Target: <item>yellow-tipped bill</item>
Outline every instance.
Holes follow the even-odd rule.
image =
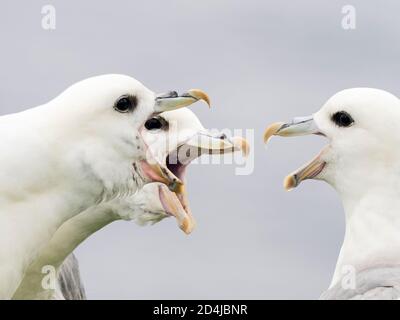
[[[204,154],[218,154],[231,153],[236,151],[240,151],[245,155],[249,153],[249,145],[247,141],[240,137],[229,138],[225,135],[221,133],[214,135],[205,130],[200,131],[191,138],[182,143],[165,155],[165,160],[160,161],[156,161],[149,156],[149,160],[141,162],[141,169],[145,177],[154,182],[160,182],[166,185],[159,188],[160,200],[166,212],[169,213],[176,218],[181,229],[188,234],[195,228],[195,222],[189,204],[185,180],[187,166],[195,159]],[[150,160],[154,160],[154,165],[149,163]]]
[[[246,139],[239,137],[235,137],[229,138],[222,134],[212,135],[207,132],[201,132],[193,137],[185,143],[186,146],[191,147],[198,149],[199,155],[204,154],[221,154],[234,152],[239,150],[245,156],[249,155],[250,150],[250,146]]]
[[[179,228],[187,234],[190,234],[193,230],[195,226],[195,221],[187,204],[185,199],[184,202],[178,198],[185,192],[183,185],[180,189],[178,193],[171,192],[170,190],[163,185],[159,185],[159,195],[161,203],[163,206],[165,211],[176,218]],[[186,199],[186,196],[181,198]],[[186,208],[183,207],[186,205]]]
[[[295,188],[303,181],[308,179],[312,179],[316,177],[321,173],[327,163],[322,159],[323,150],[316,157],[307,164],[295,171],[289,175],[284,179],[284,187],[287,192]]]
[[[274,123],[267,127],[264,133],[264,141],[266,144],[273,135],[286,137],[297,136],[312,134],[318,134],[319,132],[312,115],[309,117],[300,117],[293,119],[293,121],[289,123],[280,122]]]
[[[313,116],[310,117],[306,117],[296,118],[289,123],[280,122],[274,123],[267,127],[264,133],[264,142],[267,143],[273,135],[288,137],[312,134],[321,134],[314,120]],[[325,148],[321,153],[310,162],[301,168],[289,175],[284,180],[284,188],[289,191],[298,186],[304,180],[316,178],[322,171],[326,165],[326,163],[322,158]]]
[[[190,105],[200,100],[202,100],[207,103],[210,108],[210,99],[208,95],[203,91],[199,89],[192,89],[180,95],[177,94],[177,92],[173,91],[166,93],[157,95],[154,110],[155,113],[161,113],[166,111],[170,111],[189,106]]]
[[[284,124],[283,122],[276,122],[278,123],[274,123],[267,127],[268,128],[264,131],[264,135],[263,137],[264,143],[268,143],[269,139],[274,135],[276,135],[276,134],[279,130]]]

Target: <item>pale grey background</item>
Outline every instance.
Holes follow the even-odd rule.
[[[177,229],[176,222],[170,219],[152,227],[141,228],[129,222],[115,223],[94,235],[77,250],[88,298],[188,298],[317,298],[329,284],[344,231],[342,207],[333,189],[321,182],[307,182],[291,193],[284,193],[282,186],[283,177],[316,154],[326,141],[319,137],[282,140],[277,137],[266,151],[261,140],[263,130],[268,123],[315,112],[330,95],[341,89],[356,86],[380,87],[399,95],[400,49],[400,3],[396,1],[227,1],[206,0],[114,1],[20,1],[2,0],[0,6],[0,37],[1,41],[0,78],[0,113],[4,114],[32,107],[47,101],[78,80],[103,73],[124,73],[135,77],[155,91],[200,87],[210,94],[215,108],[211,112],[201,105],[193,108],[205,126],[213,128],[256,128],[255,173],[249,176],[234,176],[234,166],[192,166],[189,175],[189,188],[192,207],[198,222],[198,229],[189,238]],[[50,3],[57,9],[57,30],[45,32],[41,27],[41,6]],[[341,7],[350,3],[357,8],[357,30],[346,31],[341,28]]]

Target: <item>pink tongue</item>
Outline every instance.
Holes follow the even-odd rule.
[[[147,161],[141,161],[141,167],[143,171],[147,178],[154,182],[158,182],[165,183],[166,181],[165,177],[163,177],[161,172],[156,172],[156,169],[151,166]]]

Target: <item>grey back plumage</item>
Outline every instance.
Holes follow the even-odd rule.
[[[74,255],[75,254],[70,254],[64,261],[60,269],[58,276],[58,280],[59,290],[65,300],[86,300],[86,296],[82,281],[80,276],[79,267],[78,261]]]
[[[380,267],[370,268],[356,273],[355,282],[355,288],[346,288],[340,281],[334,286],[326,291],[321,295],[320,299],[325,300],[400,300],[400,266],[386,266]]]

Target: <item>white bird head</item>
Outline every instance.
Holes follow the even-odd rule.
[[[168,190],[165,184],[153,183],[143,187],[135,196],[126,199],[122,206],[129,210],[122,210],[118,214],[123,215],[123,219],[134,220],[141,222],[157,222],[166,217],[173,216],[177,219],[179,227],[187,234],[193,230],[195,223],[189,205],[185,180],[187,166],[195,159],[204,154],[219,154],[240,151],[247,155],[249,147],[247,141],[239,137],[230,138],[220,133],[212,134],[204,128],[194,113],[187,108],[166,112],[149,119],[145,124],[142,134],[147,149],[150,154],[147,158],[155,159],[155,163],[141,162],[140,173],[154,180],[164,183],[166,179],[175,181],[175,185],[170,185]],[[140,210],[135,210],[138,206]]]
[[[392,94],[382,90],[367,88],[354,88],[341,91],[330,98],[319,111],[309,117],[295,118],[291,123],[275,123],[268,127],[265,132],[264,139],[266,143],[272,135],[285,136],[295,136],[313,134],[325,136],[329,140],[329,144],[309,163],[288,176],[284,181],[285,188],[289,190],[299,185],[305,179],[318,179],[325,180],[342,194],[360,192],[377,184],[388,184],[388,178],[393,177],[393,172],[397,172],[400,159],[400,153],[398,147],[400,140],[400,100]]]
[[[162,112],[187,106],[199,100],[209,103],[207,95],[200,90],[191,90],[179,96],[175,91],[165,94],[157,95],[133,78],[122,75],[103,75],[84,80],[73,85],[53,100],[45,105],[29,110],[25,113],[27,117],[26,121],[37,123],[32,126],[48,133],[42,135],[52,142],[45,141],[52,149],[49,153],[59,154],[63,155],[61,165],[69,178],[74,177],[83,180],[97,181],[96,193],[107,199],[123,194],[130,194],[145,183],[153,182],[152,177],[140,175],[136,170],[140,163],[153,160],[145,157],[150,155],[141,135],[146,120]],[[166,180],[162,181],[170,185],[175,182]]]

